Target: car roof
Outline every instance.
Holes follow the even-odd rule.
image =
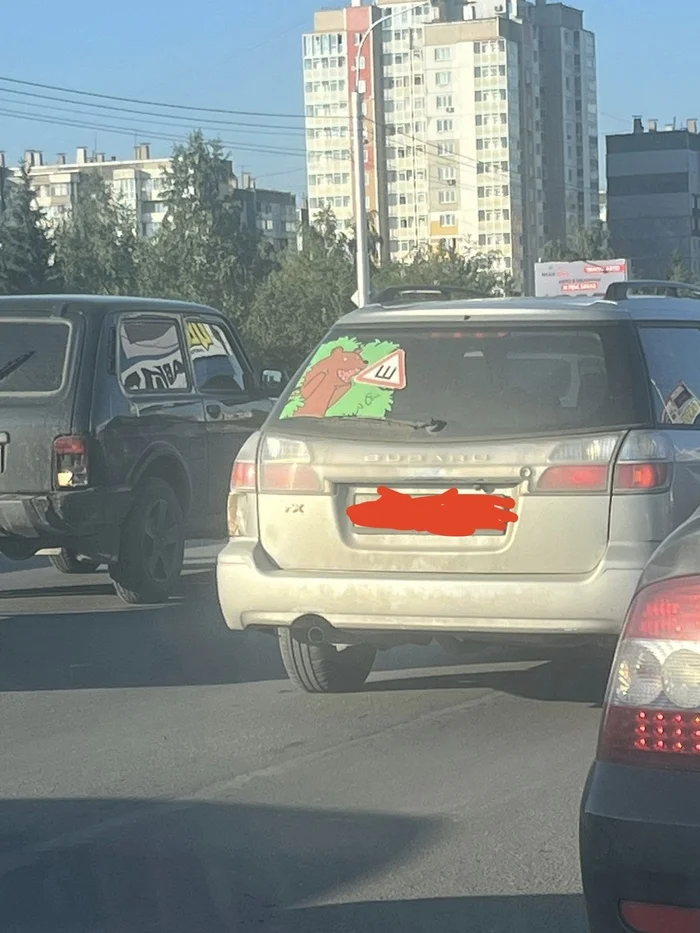
[[[62,315],[69,308],[89,311],[92,315],[103,315],[115,309],[122,309],[128,311],[158,311],[203,312],[221,315],[220,311],[202,304],[163,299],[153,299],[129,296],[75,295],[25,295],[13,296],[0,296],[0,313],[43,312],[58,316]]]
[[[561,298],[483,298],[460,300],[376,303],[352,311],[341,318],[338,324],[357,326],[365,325],[449,322],[476,320],[483,323],[509,321],[540,323],[555,321],[565,323],[588,322],[610,322],[628,320],[641,322],[667,319],[677,321],[700,322],[700,303],[697,299],[669,297],[661,295],[631,297],[620,302],[601,299]]]

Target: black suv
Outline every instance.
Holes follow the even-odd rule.
[[[166,599],[180,576],[186,539],[222,539],[226,532],[226,500],[234,458],[245,439],[262,424],[284,381],[284,374],[267,371],[259,378],[232,325],[220,312],[201,305],[138,298],[77,296],[12,297],[0,297],[0,554],[18,561],[50,548],[54,565],[64,573],[89,573],[106,562],[120,598],[129,603],[154,603]]]

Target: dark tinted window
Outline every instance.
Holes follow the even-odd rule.
[[[446,422],[438,437],[489,437],[611,428],[649,422],[648,401],[642,366],[632,329],[628,326],[511,328],[506,324],[503,328],[470,326],[445,329],[346,329],[332,332],[293,381],[274,414],[287,426],[315,424],[328,431],[345,422],[361,427],[363,418],[421,422],[433,419]]]
[[[179,391],[186,390],[189,384],[184,361],[183,349],[176,321],[172,319],[145,318],[122,320],[119,343],[120,361],[120,379],[125,390],[130,393]]]
[[[71,328],[64,322],[53,322],[45,319],[31,322],[0,321],[0,393],[47,393],[58,390],[62,385]]]
[[[196,386],[200,391],[244,393],[246,389],[245,378],[245,370],[223,329],[211,323],[197,319],[190,319],[187,323],[187,331],[189,350],[192,361]]]
[[[694,328],[653,327],[639,329],[652,384],[652,390],[657,421],[663,424],[679,424],[692,425],[700,420],[700,329]]]

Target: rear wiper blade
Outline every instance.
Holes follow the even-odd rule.
[[[32,357],[37,352],[33,350],[25,353],[7,362],[0,370],[0,380],[8,377],[12,374]]]
[[[387,425],[409,428],[416,430],[424,429],[431,433],[435,433],[442,430],[446,426],[446,422],[434,418],[429,421],[417,421],[401,420],[376,416],[372,416],[364,417],[360,415],[348,416],[343,416],[338,415],[312,420],[327,421],[352,421],[356,423],[379,423]]]

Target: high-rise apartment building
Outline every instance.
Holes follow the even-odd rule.
[[[371,7],[354,0],[352,7],[316,13],[314,32],[303,37],[307,137],[309,205],[312,214],[328,205],[343,224],[352,225],[355,217],[351,127],[351,95],[358,79],[365,99],[365,163],[368,203],[382,238],[385,258],[406,260],[424,243],[499,252],[502,266],[529,288],[534,264],[546,240],[563,237],[574,228],[599,218],[594,39],[583,28],[582,13],[560,4],[488,0],[435,0],[423,3],[383,0]],[[363,47],[356,70],[357,48]]]

